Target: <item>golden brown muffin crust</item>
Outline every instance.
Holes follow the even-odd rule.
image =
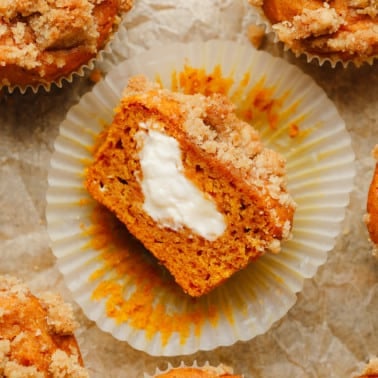
[[[60,296],[48,292],[41,298],[35,297],[22,282],[13,277],[7,276],[0,276],[0,377],[9,377],[18,372],[20,377],[39,377],[43,378],[66,377],[87,378],[88,374],[83,367],[83,363],[79,348],[73,333],[76,324],[74,320],[71,306],[63,302]]]

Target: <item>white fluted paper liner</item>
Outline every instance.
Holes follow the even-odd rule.
[[[106,73],[110,71],[113,67],[125,60],[129,57],[129,45],[128,32],[127,17],[124,17],[117,30],[114,34],[109,44],[109,48],[104,51],[102,55],[102,59],[96,62],[96,66],[102,71]]]
[[[251,6],[252,10],[251,17],[258,26],[264,26],[266,33],[269,33],[273,35],[273,41],[276,43],[282,43],[284,50],[292,52],[297,59],[301,56],[305,56],[307,63],[314,61],[321,66],[325,63],[328,62],[333,69],[340,63],[345,69],[348,65],[353,64],[357,67],[360,67],[363,63],[367,63],[369,65],[373,65],[374,61],[378,58],[378,56],[373,56],[362,60],[358,58],[353,59],[349,60],[343,60],[332,57],[322,56],[310,53],[306,51],[294,51],[290,49],[290,47],[280,40],[269,19],[265,15],[261,7],[257,6]]]
[[[153,355],[183,355],[233,344],[239,340],[247,340],[265,332],[293,306],[305,279],[313,276],[320,265],[324,263],[340,232],[355,175],[354,158],[349,135],[342,120],[331,102],[317,85],[297,68],[280,59],[246,45],[214,40],[187,44],[175,44],[153,49],[117,66],[70,110],[60,129],[60,134],[56,141],[48,178],[47,211],[48,229],[57,263],[74,297],[89,318],[95,321],[100,328],[109,332],[118,339],[127,341],[133,347]],[[84,170],[92,159],[91,149],[95,138],[112,119],[113,109],[117,104],[128,79],[131,75],[143,73],[151,79],[158,77],[165,87],[171,88],[172,72],[181,73],[186,65],[211,72],[221,66],[222,76],[234,79],[229,94],[238,107],[245,99],[244,95],[259,92],[272,95],[271,108],[278,106],[274,127],[257,115],[253,120],[266,145],[282,153],[287,159],[289,189],[298,205],[295,217],[292,240],[284,243],[282,252],[277,255],[264,255],[209,294],[196,300],[175,289],[155,288],[151,306],[162,310],[161,327],[153,328],[152,320],[147,317],[143,326],[135,324],[132,314],[118,322],[106,312],[106,299],[95,301],[91,294],[105,281],[123,285],[123,298],[129,298],[135,290],[135,278],[126,273],[122,275],[116,272],[117,265],[103,272],[103,276],[93,278],[94,273],[103,267],[101,252],[91,245],[91,236],[82,231],[91,227],[94,202],[83,187]],[[174,321],[188,315],[183,322],[177,321],[176,328],[167,336],[166,330]],[[293,124],[299,128],[298,136],[290,138],[289,133]],[[247,74],[249,80],[248,85],[240,86]],[[107,241],[107,247],[112,248],[112,241]]]
[[[208,370],[216,373],[220,375],[223,374],[234,374],[234,370],[230,367],[223,364],[219,364],[218,366],[213,366],[207,360],[203,365],[198,364],[196,360],[191,364],[187,364],[182,360],[178,366],[174,366],[170,363],[167,364],[167,368],[162,370],[160,368],[156,368],[156,371],[151,375],[147,373],[144,373],[144,378],[153,378],[157,376],[171,371],[172,370],[186,368],[195,368],[199,369]]]

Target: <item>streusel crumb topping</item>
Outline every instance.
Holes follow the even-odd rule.
[[[89,376],[87,370],[80,365],[77,354],[73,354],[69,356],[68,354],[61,350],[57,350],[53,355],[50,364],[49,371],[54,378],[88,378]]]
[[[325,6],[325,7],[313,10],[304,8],[302,14],[294,17],[292,21],[287,21],[277,24],[273,27],[277,32],[281,41],[285,42],[289,42],[294,39],[305,39],[312,36],[318,36],[330,34],[336,32],[345,21],[344,21],[343,17],[339,16],[334,8],[330,8]]]
[[[6,298],[10,296],[16,296],[18,300],[22,302],[27,300],[28,296],[30,295],[30,291],[25,284],[24,285],[21,281],[14,277],[5,275],[7,276],[0,276],[0,297],[4,297]]]

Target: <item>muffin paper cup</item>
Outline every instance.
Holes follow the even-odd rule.
[[[167,364],[167,368],[163,370],[157,368],[155,372],[151,375],[147,373],[144,373],[144,378],[153,378],[158,375],[161,374],[166,373],[170,371],[175,369],[186,368],[194,368],[208,370],[215,372],[220,375],[220,374],[224,374],[226,373],[230,374],[234,374],[234,369],[225,365],[221,364],[217,366],[212,366],[207,360],[203,365],[199,365],[196,360],[190,365],[185,363],[182,360],[178,366],[174,366],[170,363]]]
[[[313,80],[285,61],[245,45],[227,41],[213,41],[169,45],[148,51],[117,66],[70,110],[61,125],[49,171],[46,214],[53,253],[57,256],[57,263],[74,298],[89,318],[95,321],[100,328],[137,349],[156,356],[184,355],[232,344],[239,340],[247,340],[264,333],[293,306],[306,278],[312,278],[320,265],[324,263],[340,232],[355,175],[354,156],[349,135],[342,120],[331,102]],[[83,183],[86,168],[91,162],[96,139],[105,126],[111,123],[114,109],[118,102],[129,77],[135,74],[144,74],[152,80],[157,79],[164,87],[187,91],[186,86],[196,83],[200,88],[201,81],[179,81],[188,68],[202,74],[217,72],[228,88],[227,93],[236,105],[239,115],[246,119],[253,113],[253,125],[259,130],[266,145],[282,153],[287,158],[288,188],[298,205],[293,226],[293,238],[283,244],[280,255],[266,254],[235,275],[208,295],[194,299],[185,294],[143,248],[132,243],[133,256],[118,254],[120,232],[128,240],[127,231],[108,213],[99,213],[96,221],[93,216],[98,206],[85,189]],[[111,237],[96,226],[98,222],[118,230],[117,237]]]
[[[361,60],[357,58],[345,61],[338,59],[329,57],[321,56],[304,51],[299,51],[301,52],[290,50],[292,49],[279,39],[277,34],[273,28],[271,22],[265,15],[261,7],[253,6],[251,4],[252,11],[251,18],[253,18],[256,25],[264,27],[266,32],[273,35],[273,41],[276,43],[280,43],[283,45],[284,51],[288,51],[292,52],[297,59],[301,56],[305,56],[308,63],[315,61],[321,66],[327,61],[333,69],[340,63],[345,69],[348,65],[352,64],[357,67],[359,67],[365,63],[369,65],[373,65],[374,61],[378,58],[378,56],[369,57],[369,58]]]

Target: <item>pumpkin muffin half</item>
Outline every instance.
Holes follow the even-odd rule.
[[[185,292],[196,297],[207,293],[255,259],[267,252],[278,253],[281,248],[281,241],[290,237],[295,208],[295,204],[286,187],[285,159],[279,154],[264,146],[257,131],[253,127],[236,116],[234,106],[225,96],[217,94],[207,97],[201,94],[189,95],[162,89],[142,76],[135,76],[130,80],[105,138],[87,172],[85,184],[90,194],[98,201],[110,209],[161,263],[165,265]]]

